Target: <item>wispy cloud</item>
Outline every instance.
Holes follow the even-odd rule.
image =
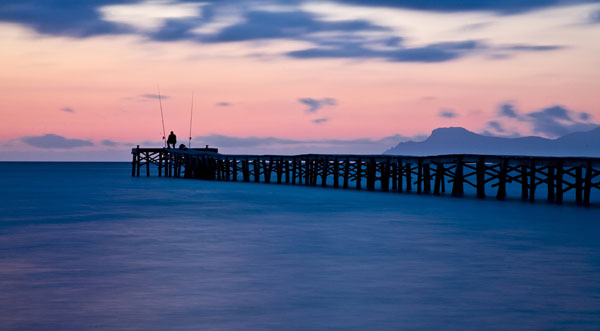
[[[486,125],[492,129],[494,131],[499,133],[503,133],[506,131],[500,122],[496,121],[488,121]]]
[[[74,113],[74,109],[70,107],[66,107],[59,109],[64,112],[70,113]]]
[[[299,98],[298,101],[309,107],[305,110],[310,113],[314,113],[326,106],[333,106],[337,104],[336,100],[332,98],[324,98],[320,99],[310,98]]]
[[[75,139],[66,138],[62,136],[54,134],[46,134],[39,136],[26,136],[19,138],[22,142],[33,147],[42,148],[47,148],[68,149],[82,147],[87,147],[94,146],[94,144],[91,140]]]
[[[117,142],[112,140],[105,139],[100,142],[101,144],[101,145],[109,147],[115,147],[121,144]]]
[[[171,98],[167,95],[163,95],[161,94],[160,96],[157,94],[143,94],[139,97],[150,99],[159,99],[159,97],[162,99],[164,99]]]
[[[450,109],[442,109],[438,114],[438,116],[445,118],[450,119],[458,117],[458,115],[454,110]]]
[[[500,122],[499,121],[504,119],[529,124],[533,133],[549,137],[559,137],[574,132],[592,130],[600,125],[594,122],[592,116],[586,112],[580,112],[572,110],[560,105],[555,105],[529,112],[521,112],[511,103],[504,103],[499,106],[497,114],[497,120],[486,123],[489,127],[501,133],[504,132]]]
[[[223,102],[218,102],[216,105],[219,107],[228,107],[232,105],[232,104],[228,102],[222,101]]]
[[[316,124],[321,124],[326,122],[330,120],[327,118],[318,118],[311,121]]]

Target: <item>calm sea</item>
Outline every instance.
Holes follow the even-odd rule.
[[[600,208],[584,208],[534,203],[453,198],[247,183],[233,183],[161,178],[131,178],[129,163],[0,163],[0,330],[22,329],[77,330],[97,329],[126,330],[304,330],[339,329],[368,330],[431,330],[600,329]]]

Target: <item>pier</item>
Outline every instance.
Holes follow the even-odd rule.
[[[326,155],[322,154],[284,155],[236,155],[220,154],[217,149],[205,148],[191,149],[143,148],[132,148],[132,176],[151,176],[151,169],[157,169],[157,176],[197,179],[315,186],[389,192],[414,192],[419,194],[448,195],[461,198],[465,193],[465,187],[472,187],[478,198],[494,197],[498,200],[507,199],[507,185],[520,185],[520,196],[522,200],[534,201],[541,198],[553,203],[561,204],[569,193],[577,205],[589,206],[592,192],[597,195],[600,188],[600,158],[481,155],[400,156],[390,155]],[[544,196],[535,193],[540,187],[545,189]]]

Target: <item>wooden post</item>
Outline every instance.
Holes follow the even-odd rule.
[[[312,181],[311,185],[314,186],[316,186],[319,173],[318,172],[319,164],[318,160],[319,161],[317,157],[315,157],[312,162],[312,172],[311,176]]]
[[[146,174],[148,178],[150,175],[150,152],[146,152],[145,154],[146,156]]]
[[[562,204],[563,200],[563,173],[564,171],[562,162],[559,161],[557,165],[557,172],[555,178],[556,195],[555,200],[557,204]]]
[[[406,163],[405,168],[406,189],[407,192],[411,192],[412,190],[412,178],[411,174],[412,172],[412,168],[411,163]]]
[[[424,185],[423,190],[424,188],[424,193],[430,193],[431,191],[431,180],[430,167],[430,163],[427,163],[423,164],[423,171]]]
[[[398,190],[398,178],[397,180],[398,172],[397,168],[398,164],[396,162],[392,162],[390,166],[391,166],[391,171],[392,187],[392,191],[394,191],[394,192]]]
[[[362,171],[362,162],[361,158],[357,158],[356,165],[356,189],[359,190],[361,189]]]
[[[583,167],[580,166],[576,167],[575,186],[576,201],[577,205],[582,203],[583,183],[582,172],[582,168]]]
[[[254,179],[255,182],[260,182],[260,161],[257,156],[253,161]]]
[[[135,176],[136,172],[137,160],[137,155],[139,147],[139,144],[135,152],[132,152],[132,176]]]
[[[530,164],[530,187],[530,191],[529,199],[532,203],[535,199],[536,181],[536,171],[537,173],[536,165],[534,160],[532,160]]]
[[[285,179],[286,177],[285,183],[288,184],[290,183],[290,161],[282,158],[282,162],[284,162],[285,174]]]
[[[245,182],[249,182],[250,180],[249,161],[247,157],[242,161],[243,180]]]
[[[369,160],[367,164],[367,189],[371,191],[374,190],[375,184],[376,162],[374,157],[369,157]]]
[[[292,173],[291,182],[292,184],[296,184],[296,180],[297,162],[297,158],[295,157],[293,157],[292,162]],[[300,182],[300,177],[299,180]]]
[[[264,182],[266,183],[270,183],[271,175],[272,157],[270,157],[270,159],[268,163],[267,164],[267,160],[265,159],[262,160],[262,169],[264,177]]]
[[[423,175],[423,168],[422,159],[419,159],[417,165],[417,193],[420,194],[422,193]]]
[[[463,169],[463,164],[462,157],[458,156],[457,158],[454,179],[452,187],[452,196],[457,197],[459,197],[463,195],[464,191],[463,184],[464,180]]]
[[[496,197],[496,199],[500,200],[504,200],[506,197],[506,181],[507,173],[508,161],[505,157],[499,166],[498,183],[498,189]]]
[[[158,153],[159,158],[158,167],[158,176],[160,177],[162,176],[163,164],[163,152],[161,151],[159,152]]]
[[[343,188],[347,189],[349,186],[350,166],[350,158],[346,156],[344,169]]]
[[[480,157],[477,163],[476,168],[476,178],[477,196],[480,198],[485,198],[485,162],[483,157]]]
[[[555,199],[555,193],[554,180],[555,182],[554,176],[555,172],[555,168],[553,165],[549,165],[547,170],[548,174],[546,179],[547,187],[547,200],[552,203]]]
[[[232,165],[233,177],[233,181],[237,181],[237,180],[238,172],[237,174],[238,166],[238,162],[236,157],[234,157],[233,160]]]
[[[585,178],[584,187],[583,198],[583,202],[584,206],[589,206],[590,204],[590,196],[592,184],[592,175],[593,169],[591,163],[591,161],[588,161],[586,165]]]
[[[283,176],[283,156],[282,158],[280,155],[279,160],[277,160],[277,184],[281,184]]]
[[[327,185],[327,179],[329,172],[329,160],[328,156],[323,156],[322,161],[322,166],[321,181],[321,185],[322,187],[326,187]]]
[[[525,165],[521,165],[521,187],[522,195],[521,199],[525,201],[528,197],[528,187],[527,170],[527,166]]]
[[[223,163],[224,163],[222,159],[221,158],[217,158],[216,160],[217,164],[217,180],[224,180],[224,173],[223,168],[224,170]]]
[[[336,188],[340,187],[339,186],[339,163],[338,156],[335,156],[334,160],[333,169],[333,186]]]
[[[440,162],[441,163],[436,163],[436,169],[434,187],[434,195],[440,195],[440,191],[443,180],[444,182],[444,177],[445,169],[444,164]]]
[[[311,172],[310,166],[311,166],[309,159],[309,157],[308,156],[305,160],[305,167],[304,165],[305,170],[304,183],[305,185],[309,185],[311,182],[310,174]]]
[[[388,157],[386,160],[381,163],[382,170],[381,171],[381,185],[382,191],[386,192],[389,191],[390,177],[390,160]]]
[[[397,186],[398,188],[398,192],[403,192],[403,181],[404,173],[403,171],[404,167],[401,159],[399,159],[397,160],[398,168],[397,180],[398,182]]]

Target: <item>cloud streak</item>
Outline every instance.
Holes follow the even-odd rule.
[[[318,99],[312,98],[306,97],[308,98],[299,98],[298,101],[303,104],[309,107],[304,110],[309,113],[315,113],[321,109],[326,106],[334,106],[338,103],[335,99],[327,97],[326,98]]]
[[[438,116],[445,118],[450,119],[458,117],[458,114],[454,111],[451,109],[442,109],[438,114]]]
[[[140,95],[140,97],[150,99],[157,99],[161,98],[162,99],[167,99],[171,97],[167,95],[162,95],[161,93],[160,97],[158,94],[154,94],[150,93],[151,94],[144,94]]]
[[[512,121],[529,124],[533,133],[543,135],[549,137],[560,137],[570,133],[582,131],[589,131],[599,126],[599,124],[595,123],[589,113],[585,112],[579,112],[572,110],[560,105],[554,105],[534,111],[525,113],[520,112],[512,103],[504,103],[499,106],[497,113],[497,120],[506,119]],[[487,123],[489,127],[500,133],[505,132],[500,122],[495,120]]]
[[[90,140],[74,139],[66,138],[62,136],[54,134],[47,134],[39,136],[26,136],[19,138],[22,142],[32,147],[48,149],[54,148],[59,149],[69,149],[81,147],[87,147],[94,146],[94,143]]]
[[[41,0],[7,0],[0,3],[0,20],[28,25],[40,33],[81,38],[110,34],[137,34],[150,40],[164,42],[185,40],[201,43],[216,43],[249,42],[263,40],[290,40],[313,43],[312,47],[285,52],[281,55],[296,59],[316,59],[321,58],[344,59],[381,59],[391,62],[437,63],[455,60],[468,55],[488,52],[493,59],[509,58],[513,53],[524,52],[554,51],[561,49],[561,45],[534,45],[520,44],[500,46],[493,46],[479,40],[458,40],[408,47],[392,28],[365,20],[326,20],[317,14],[300,9],[303,1],[295,1],[285,10],[266,10],[259,3],[247,2],[237,8],[235,15],[224,17],[215,13],[237,1],[204,1],[200,11],[190,12],[180,17],[162,17],[156,29],[141,29],[131,25],[105,20],[101,13],[115,5],[141,5],[137,0],[89,0],[84,2],[76,0],[65,0],[58,3]],[[433,11],[463,11],[484,10],[507,14],[562,4],[560,0],[540,1],[519,1],[515,0],[501,1],[385,1],[338,1],[343,3],[367,6],[386,6]],[[181,0],[175,0],[160,5],[174,10],[191,4]],[[265,4],[286,5],[291,3],[273,0]],[[568,3],[596,2],[596,0],[573,0]],[[205,29],[211,26],[220,26],[216,29]]]

